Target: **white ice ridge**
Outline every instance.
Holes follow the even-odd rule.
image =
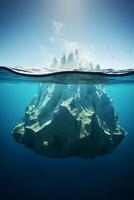
[[[79,53],[78,49],[76,49],[74,53],[73,51],[68,54],[68,56],[65,55],[65,52],[59,61],[57,58],[53,58],[52,64],[49,66],[49,70],[58,70],[56,71],[63,70],[68,71],[72,70],[85,71],[100,71],[100,66],[99,64],[95,65],[92,64],[94,63],[87,61],[89,60],[84,57],[82,57]]]

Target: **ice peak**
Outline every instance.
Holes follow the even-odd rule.
[[[61,61],[60,62],[61,66],[65,66],[67,61],[66,60],[66,55],[64,53],[62,57],[61,56]]]
[[[55,58],[53,58],[52,65],[51,63],[50,68],[56,68],[58,71],[59,69],[66,70],[76,70],[87,71],[96,70],[96,71],[100,70],[100,66],[99,64],[95,66],[94,64],[93,66],[93,63],[88,61],[88,59],[80,55],[78,49],[75,49],[75,51],[72,51],[67,54],[69,55],[67,55],[64,53],[60,59],[60,61],[59,61]]]
[[[75,51],[75,55],[78,59],[79,57],[79,53],[77,48]]]

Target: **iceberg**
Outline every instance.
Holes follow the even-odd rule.
[[[90,71],[94,71],[98,72],[100,71],[100,67],[98,63],[97,65],[93,64],[90,60],[89,62],[90,58],[83,56],[80,55],[78,49],[75,49],[75,51],[72,51],[67,54],[69,55],[67,55],[64,53],[60,59],[57,59],[55,56],[52,61],[52,62],[48,68],[45,68],[49,71],[74,71],[72,70],[83,71],[87,72]]]
[[[58,158],[79,157],[87,159],[89,158],[92,159],[98,156],[105,155],[114,151],[123,139],[126,134],[125,130],[119,125],[119,121],[118,116],[115,112],[112,101],[105,91],[101,85],[87,84],[41,84],[37,96],[35,96],[29,106],[26,107],[25,114],[23,121],[17,125],[13,130],[12,134],[16,142],[20,144],[24,144],[28,148],[32,150],[37,154],[53,158]],[[65,56],[62,61],[65,62]]]

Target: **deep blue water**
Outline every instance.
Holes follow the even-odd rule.
[[[37,93],[39,85],[38,83],[25,83],[18,82],[14,83],[0,83],[0,191],[0,199],[3,200],[9,199],[19,200],[23,199],[54,200],[64,199],[77,200],[95,199],[122,200],[129,200],[134,199],[134,104],[134,84],[112,84],[105,85],[108,94],[113,100],[115,110],[118,112],[121,125],[128,133],[128,134],[122,142],[114,152],[108,155],[91,160],[87,160],[76,158],[70,158],[61,160],[59,159],[51,159],[34,154],[33,152],[22,145],[17,144],[14,140],[11,134],[12,129],[17,122],[21,122],[23,115],[24,117],[25,108],[31,101],[32,97]]]

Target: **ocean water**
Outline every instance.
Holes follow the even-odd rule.
[[[75,77],[78,82],[71,82],[73,79],[71,74],[69,74],[63,78],[63,74],[58,74],[58,79],[53,76],[48,81],[45,76],[39,77],[28,77],[4,71],[0,73],[0,152],[0,200],[10,199],[19,200],[38,199],[55,200],[59,199],[82,200],[90,199],[129,200],[134,199],[134,78],[133,73],[122,74],[122,76],[115,76],[114,73],[109,76],[105,74],[98,74],[96,78],[94,74],[90,74],[90,79],[86,80],[89,75],[86,72],[86,77],[80,74],[74,73]],[[66,84],[76,84],[79,82],[89,84],[102,84],[111,98],[112,98],[114,107],[119,116],[121,126],[126,130],[128,134],[113,153],[103,156],[98,157],[92,160],[88,159],[73,158],[61,159],[53,159],[41,156],[34,153],[22,145],[16,143],[11,134],[13,128],[17,122],[21,122],[25,112],[25,107],[30,103],[33,96],[37,94],[40,82],[56,82],[56,84],[62,83],[66,80]]]

